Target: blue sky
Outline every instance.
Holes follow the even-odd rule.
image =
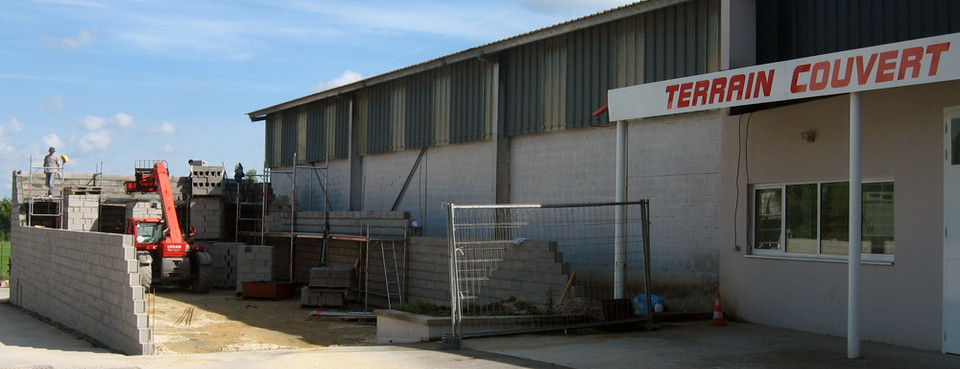
[[[188,175],[187,159],[202,159],[211,164],[242,162],[247,169],[261,170],[263,159],[263,122],[249,122],[246,113],[347,83],[630,3],[616,0],[372,1],[304,1],[242,0],[220,1],[138,0],[11,0],[0,3],[0,183],[1,197],[9,197],[12,170],[29,170],[31,154],[37,166],[50,145],[70,158],[65,171],[91,173],[101,164],[106,174],[132,174],[135,160],[168,160],[172,175]]]

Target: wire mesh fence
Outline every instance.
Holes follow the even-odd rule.
[[[648,328],[652,327],[651,314],[645,314],[649,302],[649,245],[648,200],[638,202],[566,205],[447,205],[452,323],[452,338],[576,328],[647,320]]]

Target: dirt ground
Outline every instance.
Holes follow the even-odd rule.
[[[298,299],[279,301],[263,299],[246,299],[231,290],[214,290],[207,294],[196,294],[181,290],[160,290],[147,297],[148,310],[153,316],[155,349],[157,353],[195,353],[253,351],[306,348],[320,346],[344,346],[371,345],[375,343],[376,325],[372,320],[362,321],[342,320],[336,317],[309,317],[313,310],[336,311],[362,311],[362,304],[346,305],[342,308],[321,308],[300,307]]]

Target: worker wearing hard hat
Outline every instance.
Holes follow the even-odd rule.
[[[46,186],[48,187],[48,191],[47,196],[52,196],[52,177],[54,173],[60,174],[61,166],[60,158],[55,155],[55,148],[53,147],[48,148],[49,154],[44,157],[44,170],[46,177]]]

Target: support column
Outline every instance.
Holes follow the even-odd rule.
[[[861,238],[862,219],[861,214],[862,205],[861,140],[862,125],[861,118],[861,98],[859,92],[852,92],[850,96],[850,106],[849,173],[849,249],[848,276],[847,357],[851,359],[860,358],[859,310],[860,300],[859,286],[860,282],[861,252],[862,243]]]
[[[614,299],[622,299],[624,295],[624,280],[626,253],[626,241],[625,210],[623,206],[616,206],[615,232],[616,236],[615,243],[615,250]],[[616,188],[615,201],[619,203],[626,201],[626,166],[627,122],[622,120],[617,122],[616,153]]]

